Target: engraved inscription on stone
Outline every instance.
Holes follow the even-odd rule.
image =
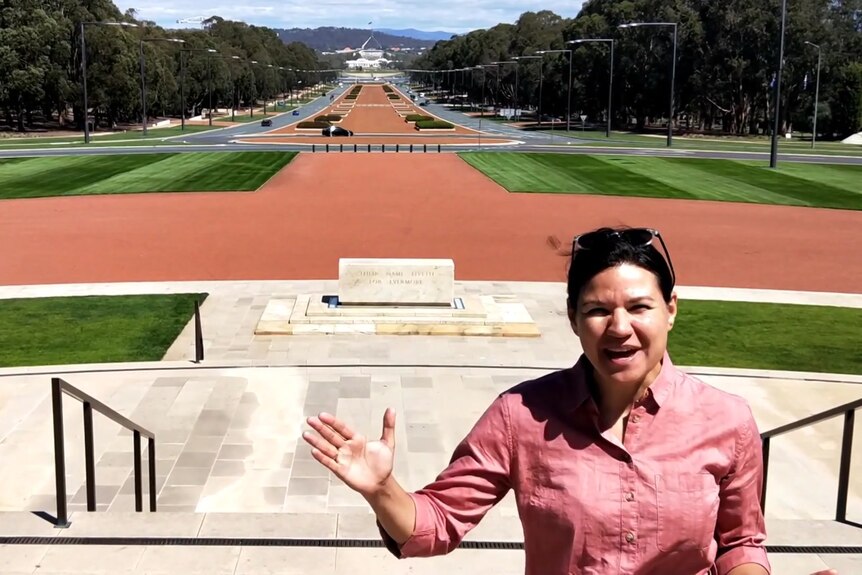
[[[343,258],[339,260],[339,301],[345,304],[450,304],[454,296],[454,262],[450,259],[384,259],[362,258],[353,259]]]

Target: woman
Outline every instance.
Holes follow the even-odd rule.
[[[600,229],[574,238],[568,276],[568,318],[584,352],[575,366],[514,387],[498,396],[456,449],[450,463],[434,482],[415,493],[407,493],[392,476],[395,413],[386,409],[381,440],[371,442],[328,413],[307,420],[316,433],[304,432],[314,457],[370,503],[388,548],[398,557],[448,554],[510,489],[514,490],[524,531],[527,575],[632,573],[671,575],[678,574],[765,575],[771,571],[764,546],[765,526],[759,503],[763,473],[760,437],[752,414],[745,400],[716,389],[675,369],[667,353],[667,338],[678,313],[674,271],[663,239],[655,229]],[[666,258],[655,248],[659,239]]]

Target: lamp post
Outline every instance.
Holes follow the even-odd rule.
[[[486,78],[485,65],[478,65],[473,69],[480,69],[482,72],[482,92],[480,106],[480,113],[478,135],[478,144],[481,148],[482,123],[482,119],[484,114],[485,100],[485,88]]]
[[[818,58],[817,63],[815,99],[813,118],[812,140],[811,147],[813,149],[815,145],[817,130],[817,117],[818,111],[819,89],[819,84],[821,60],[821,47],[818,45],[808,41],[804,43],[817,49]]]
[[[85,22],[83,21],[79,23],[79,30],[81,49],[82,72],[83,88],[83,108],[85,145],[90,142],[89,119],[87,89],[86,60],[86,51],[84,29],[86,25],[95,26],[110,26],[137,27],[137,24],[124,22]]]
[[[150,42],[159,41],[179,43],[185,43],[184,40],[176,38],[144,38],[140,40],[139,47],[140,68],[141,76],[141,92],[142,114],[143,137],[147,137],[147,119],[146,96],[145,67],[145,59],[143,47],[145,42]]]
[[[566,128],[567,132],[570,131],[570,122],[571,96],[572,74],[572,50],[568,49],[563,49],[561,50],[548,50],[538,51],[535,53],[542,55],[556,53],[568,53],[569,62],[568,88],[567,93],[567,107]]]
[[[491,63],[497,67],[496,76],[497,74],[497,91],[499,96],[500,77],[501,73],[500,66],[510,64],[516,65],[516,75],[517,73],[517,61],[511,60],[506,61],[498,61]],[[498,116],[499,114],[499,108],[498,110]]]
[[[540,71],[541,67],[542,56],[524,55],[526,56],[517,56],[512,58],[512,60],[519,62],[522,60],[540,60]],[[515,97],[515,103],[516,111],[519,107],[519,103],[518,80],[518,71],[519,67],[516,67],[516,74]],[[540,86],[541,84],[541,72],[540,74]],[[539,118],[539,122],[541,122],[541,118]],[[518,116],[520,117],[520,113]]]
[[[673,46],[672,69],[670,92],[667,143],[667,147],[672,147],[672,126],[674,111],[674,94],[676,57],[678,33],[678,24],[675,22],[639,22],[635,23],[630,23],[619,25],[621,29],[650,26],[658,26],[662,27],[673,26]]]
[[[612,111],[612,95],[613,75],[614,53],[614,39],[609,39],[600,38],[596,39],[580,39],[568,41],[567,44],[577,44],[595,42],[610,43],[609,71],[608,94],[607,114],[606,137],[610,138]]]
[[[256,80],[254,76],[254,65],[258,65],[258,61],[254,60],[250,60],[252,65],[249,69],[251,70],[252,74],[252,86],[256,89]],[[254,98],[252,96],[250,103],[250,117],[253,118]]]
[[[234,82],[232,78],[232,72],[229,62],[227,67],[229,76],[229,81],[231,85],[231,121],[234,122],[235,120],[236,96],[236,87]],[[239,56],[234,55],[227,57],[223,57],[224,60],[230,60],[237,61],[241,59]]]
[[[180,49],[181,73],[181,130],[184,131],[185,127],[185,114],[186,110],[185,105],[185,91],[184,87],[185,73],[185,61],[184,54],[188,52],[197,52],[218,53],[217,50],[209,48],[209,49],[202,48],[200,49]],[[210,109],[209,120],[211,126],[212,124],[212,116],[211,112],[212,94],[211,71],[211,66],[209,66],[209,91]]]
[[[777,168],[778,142],[778,132],[780,125],[780,97],[781,79],[783,70],[784,50],[784,42],[786,18],[786,0],[782,0],[779,55],[778,64],[778,68],[774,82],[774,125],[771,138],[770,159],[770,168]]]

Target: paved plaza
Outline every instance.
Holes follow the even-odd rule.
[[[0,369],[0,536],[82,537],[95,535],[180,537],[378,539],[372,515],[363,501],[315,462],[300,437],[307,415],[332,411],[372,437],[379,435],[384,408],[397,410],[395,475],[408,490],[430,482],[445,466],[454,447],[497,394],[522,381],[573,364],[581,350],[566,321],[564,284],[532,282],[456,282],[456,295],[510,295],[524,304],[541,332],[540,338],[352,335],[254,336],[254,329],[269,299],[338,291],[336,281],[262,281],[87,284],[1,287],[0,298],[134,293],[209,292],[201,309],[206,358],[194,365],[193,328],[189,324],[161,362]],[[0,546],[0,573],[382,573],[523,573],[523,553],[510,550],[460,550],[445,558],[397,562],[381,548],[114,545],[109,546],[41,545]],[[772,441],[767,506],[770,545],[861,545],[862,530],[833,523],[842,420],[835,419]],[[78,403],[64,400],[67,474],[72,527],[60,531],[30,512],[55,513],[50,377],[58,375],[156,434],[158,514],[134,514],[131,435],[98,415],[95,421],[97,497],[100,514],[85,513],[83,429]],[[711,384],[747,398],[762,431],[859,398],[862,377],[681,366]],[[680,321],[685,321],[685,299],[732,299],[862,307],[862,295],[682,287]],[[862,572],[860,555],[772,554],[776,574],[809,573],[826,563],[847,574]],[[509,494],[468,537],[469,541],[522,541],[513,497]],[[862,483],[852,482],[847,518],[862,519]],[[862,477],[862,458],[853,460],[852,477]],[[862,444],[862,426],[856,426],[855,445]]]

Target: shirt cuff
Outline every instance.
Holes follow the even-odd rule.
[[[769,573],[771,573],[771,568],[765,548],[761,546],[741,546],[731,548],[724,552],[716,559],[715,564],[718,575],[727,575],[731,570],[740,565],[748,563],[752,563],[760,565]]]
[[[400,545],[389,535],[377,520],[377,525],[385,547],[396,557],[401,558],[429,556],[433,554],[435,539],[435,524],[433,512],[431,505],[426,497],[415,493],[407,493],[414,501],[416,516],[414,530],[409,539]]]

